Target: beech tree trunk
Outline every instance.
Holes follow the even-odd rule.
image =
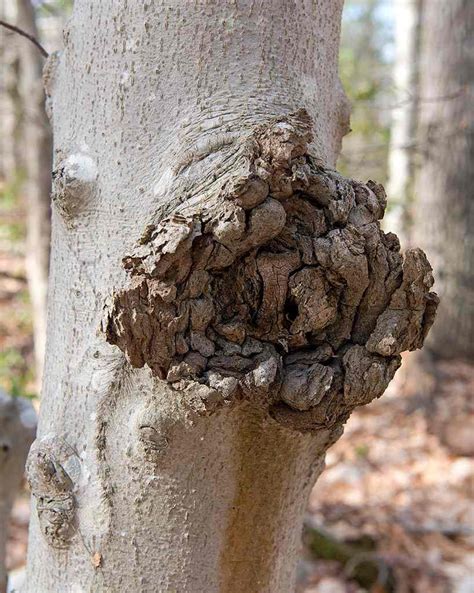
[[[24,188],[27,207],[27,236],[26,267],[33,312],[34,338],[37,386],[41,387],[41,381],[45,350],[47,297],[51,227],[50,201],[52,157],[52,138],[50,126],[45,109],[45,97],[42,80],[42,71],[44,60],[37,48],[29,41],[20,38],[21,92],[24,116],[23,136],[25,151],[25,168],[26,180]],[[19,27],[38,38],[34,9],[30,0],[17,0],[17,22]]]
[[[389,174],[387,188],[391,204],[384,227],[397,234],[405,242],[409,235],[414,179],[414,145],[416,141],[417,119],[419,106],[418,95],[420,33],[422,0],[394,0],[395,24],[395,39],[396,53],[393,80],[395,89],[392,116],[390,146],[388,162]]]
[[[472,361],[474,356],[474,286],[473,282],[474,254],[473,230],[474,226],[474,205],[472,194],[474,183],[474,170],[472,165],[474,158],[474,40],[472,34],[474,23],[474,4],[468,0],[453,0],[449,2],[426,0],[423,23],[421,94],[424,100],[421,106],[420,143],[423,158],[417,182],[415,237],[427,252],[433,264],[441,297],[440,314],[429,341],[430,349],[439,358],[461,357]]]
[[[65,38],[65,50],[47,64],[46,87],[51,102],[55,139],[52,252],[47,351],[39,432],[27,464],[33,500],[26,593],[127,592],[286,593],[292,590],[307,496],[322,468],[325,450],[339,437],[352,408],[381,395],[400,363],[400,351],[420,347],[437,307],[429,265],[421,250],[410,251],[403,262],[396,237],[380,232],[386,198],[382,186],[345,179],[332,169],[347,127],[347,105],[336,74],[342,0],[256,0],[122,2],[77,0]]]

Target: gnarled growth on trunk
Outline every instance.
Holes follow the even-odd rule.
[[[310,117],[303,110],[286,117],[277,117],[255,128],[242,139],[231,141],[222,148],[224,167],[210,167],[205,180],[192,187],[181,188],[188,164],[177,170],[171,191],[184,193],[179,205],[162,220],[149,226],[133,251],[122,261],[131,278],[129,287],[114,294],[106,313],[104,326],[108,342],[121,348],[133,367],[149,366],[153,374],[188,396],[190,405],[201,413],[212,413],[219,405],[230,405],[245,398],[265,408],[274,420],[296,429],[331,428],[345,421],[353,408],[381,396],[400,364],[400,352],[420,348],[432,323],[438,300],[430,290],[433,283],[430,264],[421,250],[410,250],[402,257],[396,235],[383,233],[378,222],[383,216],[387,200],[382,186],[370,181],[363,185],[319,164],[308,152],[308,142],[312,141]],[[210,159],[211,152],[198,155],[200,160]]]

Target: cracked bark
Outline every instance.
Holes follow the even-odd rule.
[[[346,419],[352,408],[381,395],[400,364],[400,352],[420,348],[434,318],[438,298],[429,291],[433,283],[430,266],[421,250],[409,250],[402,261],[396,236],[383,234],[377,220],[383,216],[386,200],[382,186],[351,181],[320,165],[308,154],[312,124],[305,110],[261,124],[235,146],[226,146],[229,176],[216,176],[209,186],[199,188],[200,201],[189,195],[170,215],[151,227],[122,263],[131,277],[130,285],[114,294],[105,314],[103,328],[108,342],[121,348],[134,368],[149,367],[153,375],[168,382],[175,392],[194,393],[197,387],[204,412],[250,399],[275,419],[294,429],[293,414],[284,414],[280,402],[299,412],[296,425],[334,427]],[[179,175],[171,194],[180,196]],[[253,187],[259,187],[258,194],[247,200]],[[218,387],[225,381],[227,386],[223,395]]]
[[[336,70],[341,4],[333,1],[184,3],[146,2],[140,5],[76,2],[63,53],[48,64],[48,85],[55,130],[55,163],[53,197],[53,249],[48,350],[39,438],[27,463],[35,504],[25,592],[83,591],[150,591],[287,593],[292,589],[307,496],[323,466],[325,450],[338,438],[351,409],[381,395],[399,365],[400,350],[420,346],[436,307],[429,264],[418,249],[401,258],[397,238],[383,233],[378,225],[386,206],[382,186],[345,179],[332,168],[348,120]]]

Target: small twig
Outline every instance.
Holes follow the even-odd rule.
[[[409,105],[414,103],[419,104],[428,104],[442,102],[457,99],[466,93],[466,87],[462,86],[456,91],[449,94],[429,97],[421,97],[408,92],[408,97],[390,105],[385,105],[373,99],[358,99],[356,102],[357,105],[366,105],[371,109],[377,109],[378,111],[385,110],[395,110]],[[393,86],[391,90],[396,90]]]
[[[10,272],[6,270],[0,270],[0,278],[5,278],[11,280],[17,281],[22,283],[26,283],[26,277],[23,275],[16,274],[12,272]]]
[[[445,525],[434,522],[429,522],[422,525],[418,525],[415,523],[401,519],[399,521],[405,530],[413,534],[419,535],[432,534],[432,533],[439,534],[449,538],[451,537],[464,536],[474,536],[474,528],[468,525],[454,523]]]
[[[41,45],[37,39],[30,34],[19,28],[0,19],[0,25],[26,38],[32,42],[39,50],[46,59],[49,55],[45,48]]]

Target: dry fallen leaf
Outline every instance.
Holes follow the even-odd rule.
[[[95,568],[99,568],[101,566],[102,562],[102,557],[101,553],[97,552],[95,552],[91,558],[91,561],[92,563]]]

